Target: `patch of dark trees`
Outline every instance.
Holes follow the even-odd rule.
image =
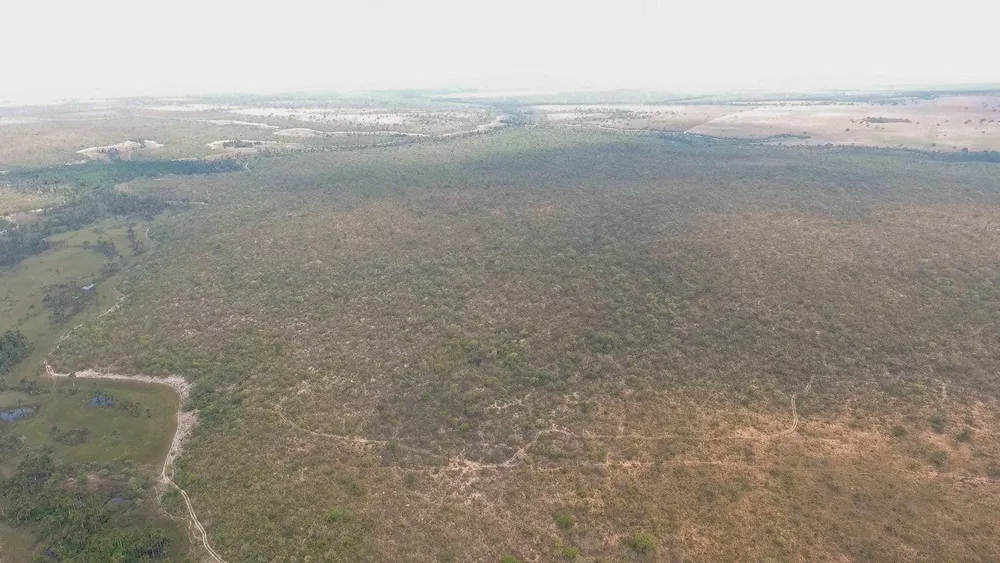
[[[11,372],[15,366],[30,355],[33,350],[33,346],[20,330],[8,330],[0,336],[0,374],[6,374]]]
[[[32,560],[149,562],[163,560],[169,556],[170,540],[162,529],[143,524],[127,509],[116,508],[121,503],[107,502],[116,499],[134,500],[136,493],[123,484],[108,482],[100,483],[94,491],[81,481],[82,467],[60,465],[47,453],[30,452],[19,464],[15,473],[0,482],[0,517],[10,526],[29,526],[46,547]],[[65,476],[78,475],[75,483]]]

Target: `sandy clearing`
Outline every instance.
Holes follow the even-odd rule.
[[[407,128],[421,130],[425,129],[438,130],[459,127],[468,127],[471,123],[486,117],[486,112],[456,111],[373,111],[365,109],[344,107],[336,108],[310,107],[289,108],[285,107],[247,107],[230,109],[231,114],[262,117],[281,118],[308,123],[327,124],[363,128]],[[385,131],[386,135],[397,131]]]
[[[194,104],[160,105],[158,106],[147,106],[142,109],[146,109],[155,111],[176,112],[203,112],[217,110],[226,110],[232,108],[233,106],[206,104],[200,104],[196,103]]]
[[[414,137],[431,137],[432,135],[421,133],[415,133],[381,130],[333,131],[322,131],[306,128],[289,128],[274,132],[275,135],[282,136],[306,138],[325,137],[366,136]]]
[[[0,117],[0,126],[5,125],[12,125],[27,124],[36,123],[42,121],[42,120],[38,118],[24,117]]]
[[[273,148],[277,149],[284,148],[288,149],[301,148],[300,144],[277,141],[247,140],[242,139],[226,139],[210,142],[205,145],[214,150],[245,151],[253,151]]]
[[[685,111],[696,106],[661,104],[545,104],[532,106],[531,109],[545,113],[580,112],[599,112],[620,111],[654,113],[673,113]]]
[[[359,130],[357,131],[341,131],[327,132],[327,136],[386,136],[409,137],[431,137],[431,134],[382,130],[371,130],[363,131]]]
[[[604,119],[610,117],[610,113],[590,112],[579,112],[554,112],[545,114],[548,121],[564,121],[580,119]]]
[[[542,104],[531,106],[538,115],[558,126],[591,127],[627,133],[642,131],[681,131],[708,136],[728,138],[763,139],[772,144],[791,145],[846,145],[944,151],[967,149],[971,151],[1000,150],[1000,95],[969,95],[965,96],[945,96],[928,100],[911,98],[893,100],[888,103],[833,101],[787,101],[720,104]]]
[[[975,151],[1000,149],[1000,103],[996,96],[961,96],[922,100],[913,100],[891,105],[868,103],[834,103],[793,106],[763,105],[742,112],[729,114],[691,128],[687,132],[720,137],[763,138],[782,135],[805,135],[801,138],[776,139],[775,143],[789,145],[848,145],[878,147],[903,147],[923,150],[952,151],[967,149]],[[884,118],[898,122],[871,121],[871,118]]]
[[[477,126],[470,130],[446,133],[437,136],[437,138],[445,138],[468,135],[486,132],[504,127],[507,123],[508,116],[504,115],[500,115],[493,119],[491,122]]]
[[[129,140],[123,142],[111,145],[87,148],[76,151],[79,154],[86,156],[91,159],[101,159],[114,152],[122,155],[126,155],[139,150],[160,148],[165,145],[151,140],[141,140],[137,141]]]
[[[532,106],[532,110],[548,121],[560,125],[595,127],[626,132],[651,130],[674,131],[684,131],[730,113],[746,110],[728,105],[709,104],[703,105],[654,104],[632,104],[546,104]]]
[[[502,115],[487,123],[481,124],[471,129],[433,135],[424,133],[414,133],[390,131],[342,131],[326,132],[308,128],[292,128],[275,131],[275,135],[292,137],[307,138],[341,136],[385,136],[431,138],[448,138],[486,132],[505,126],[508,116]]]
[[[74,372],[77,379],[100,379],[126,381],[137,381],[146,383],[166,385],[174,389],[182,399],[186,400],[189,396],[192,385],[184,378],[176,375],[166,376],[126,375],[103,372],[91,369]],[[55,378],[67,377],[71,374],[55,372],[51,365],[45,364],[47,376]],[[186,438],[186,433],[193,429],[189,427],[177,432]]]
[[[282,136],[304,138],[310,138],[326,136],[326,133],[314,129],[302,128],[291,128],[289,129],[283,129],[274,132],[275,135]]]
[[[322,131],[306,128],[289,128],[276,131],[274,135],[283,136],[308,138],[317,137],[352,136],[405,136],[426,137],[430,135],[425,134],[390,131]]]
[[[198,122],[208,123],[218,125],[230,125],[254,127],[264,129],[280,129],[280,127],[263,123],[252,122],[239,120],[208,119],[207,119],[199,119]]]
[[[16,224],[31,222],[32,219],[37,219],[37,216],[48,210],[45,208],[41,208],[24,211],[18,211],[4,215],[0,215],[0,219]]]
[[[230,110],[230,113],[262,117],[280,117],[293,119],[301,121],[326,122],[346,122],[360,124],[401,125],[414,118],[418,114],[400,113],[342,113],[339,109],[316,108],[289,108],[267,107],[256,107],[252,108],[241,108]]]

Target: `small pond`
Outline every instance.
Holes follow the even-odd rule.
[[[92,407],[112,407],[117,405],[117,401],[111,396],[101,393],[94,393],[91,398],[88,404]]]
[[[6,410],[0,410],[0,420],[7,422],[14,422],[31,416],[35,414],[36,410],[31,407],[20,407]]]

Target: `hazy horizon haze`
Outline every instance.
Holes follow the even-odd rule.
[[[80,97],[417,88],[538,89],[576,90],[634,88],[670,91],[861,89],[909,85],[928,86],[1000,84],[1000,68],[991,62],[992,42],[988,23],[1000,15],[1000,5],[977,0],[949,12],[929,3],[849,1],[822,7],[783,0],[695,5],[636,0],[609,5],[592,1],[535,3],[524,1],[472,4],[440,0],[420,4],[386,0],[357,5],[318,5],[295,1],[280,4],[220,2],[200,3],[184,0],[172,4],[134,5],[106,13],[85,4],[62,2],[21,3],[7,8],[9,16],[0,38],[1,100],[33,100]]]

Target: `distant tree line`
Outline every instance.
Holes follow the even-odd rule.
[[[889,124],[892,123],[911,123],[911,119],[901,118],[879,117],[867,117],[863,119],[862,118],[861,123]]]
[[[108,163],[95,161],[71,166],[54,166],[37,169],[21,170],[11,170],[6,179],[15,187],[22,185],[36,185],[71,184],[86,188],[111,187],[115,184],[143,177],[158,177],[170,175],[212,174],[237,171],[244,168],[244,164],[239,160],[226,159],[213,161],[191,160],[115,161]]]

